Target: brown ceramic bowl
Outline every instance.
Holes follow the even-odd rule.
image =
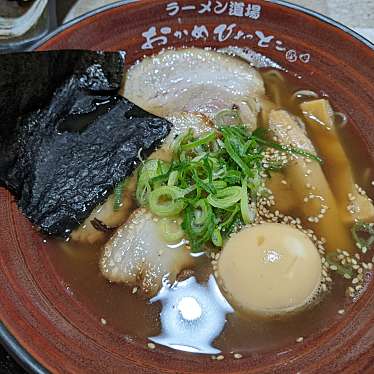
[[[0,312],[2,340],[27,368],[36,372],[83,373],[260,373],[281,372],[292,373],[303,372],[314,373],[359,372],[366,373],[374,371],[374,283],[370,282],[364,295],[332,324],[300,344],[267,354],[253,354],[240,360],[213,361],[210,357],[187,354],[159,347],[152,351],[146,348],[146,342],[139,340],[128,341],[110,327],[101,326],[98,318],[68,292],[60,276],[53,267],[48,256],[48,245],[43,244],[43,239],[19,212],[9,193],[2,189],[0,193]],[[254,7],[248,16],[230,15],[228,8],[223,12],[218,2],[205,0],[180,0],[175,8],[170,0],[146,0],[129,2],[120,2],[65,25],[38,45],[38,50],[77,48],[81,49],[126,50],[129,65],[145,54],[151,54],[166,46],[204,46],[219,47],[231,45],[247,46],[265,54],[287,68],[289,72],[301,76],[311,88],[322,89],[333,98],[334,106],[348,115],[351,124],[364,140],[369,153],[374,158],[374,46],[343,26],[321,16],[281,1],[255,1],[262,8],[258,15]],[[146,45],[145,32],[150,35],[155,31],[158,39]],[[246,5],[255,2],[243,0]],[[205,26],[199,30],[194,25]]]

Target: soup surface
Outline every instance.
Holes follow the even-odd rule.
[[[177,286],[172,288],[164,278],[161,290],[152,295],[143,291],[139,284],[109,282],[99,269],[105,241],[99,241],[92,244],[73,240],[56,242],[48,254],[65,283],[67,292],[87,306],[102,324],[102,329],[109,325],[124,335],[144,339],[177,349],[201,353],[227,355],[236,353],[236,359],[253,352],[288,349],[304,340],[321,334],[342,317],[364,290],[370,278],[372,265],[370,253],[362,253],[352,240],[352,247],[330,249],[328,244],[340,240],[341,232],[331,227],[327,244],[327,252],[319,253],[324,264],[329,253],[334,253],[334,262],[331,261],[318,295],[300,309],[290,312],[270,315],[246,310],[237,306],[224,289],[217,275],[216,267],[218,259],[217,252],[208,250],[193,258],[191,267],[194,272],[177,278]],[[335,99],[322,92],[310,92],[303,79],[296,79],[286,72],[275,71],[268,68],[259,70],[265,86],[266,105],[270,105],[273,109],[283,109],[304,123],[308,122],[300,104],[322,98],[330,101],[333,108]],[[374,167],[365,147],[349,119],[338,113],[333,116],[335,129],[353,170],[354,180],[369,196],[374,196]],[[294,204],[284,215],[296,218],[305,215],[302,204]],[[256,121],[259,128],[267,128],[269,119],[263,104]],[[324,160],[322,167],[324,175],[334,175],[335,160]],[[318,223],[302,219],[303,230],[315,230]],[[352,223],[341,222],[345,236],[352,238]],[[174,307],[179,311],[180,320],[174,320]],[[365,241],[372,234],[369,228],[364,233]],[[306,130],[314,141],[315,136],[307,125]],[[288,201],[278,206],[274,207],[282,213],[280,206],[287,205]],[[348,258],[342,265],[340,256]],[[280,183],[286,185],[290,181],[284,180]],[[319,155],[318,144],[313,141]],[[242,283],[244,291],[249,285]],[[130,210],[138,208],[135,203]]]

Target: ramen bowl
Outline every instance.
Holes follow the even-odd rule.
[[[369,372],[373,365],[374,333],[374,283],[367,278],[367,287],[359,299],[346,306],[344,315],[338,315],[300,344],[294,343],[278,349],[249,352],[240,359],[213,360],[210,355],[198,355],[173,350],[160,346],[150,350],[145,339],[119,333],[115,328],[103,323],[74,292],[53,264],[48,253],[52,244],[45,240],[20,213],[10,194],[1,188],[0,193],[0,318],[2,322],[0,332],[1,340],[27,369],[39,373],[55,372],[78,373],[260,373],[285,372]],[[68,23],[44,39],[36,48],[40,51],[64,49],[84,49],[126,52],[126,65],[131,65],[145,55],[151,55],[165,48],[187,46],[221,48],[232,46],[248,48],[273,60],[295,81],[302,80],[307,87],[332,98],[335,110],[346,114],[353,135],[359,137],[365,146],[365,155],[374,162],[374,103],[372,94],[374,90],[373,45],[347,28],[318,14],[282,1],[246,1],[241,2],[193,0],[170,1],[156,0],[121,1]]]

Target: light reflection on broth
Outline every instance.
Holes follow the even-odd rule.
[[[209,354],[239,352],[244,355],[253,352],[277,350],[293,345],[300,336],[306,338],[320,334],[339,318],[338,311],[347,307],[351,300],[345,293],[350,281],[335,274],[331,275],[333,283],[332,291],[325,294],[317,304],[309,306],[301,312],[269,317],[248,313],[234,312],[219,292],[214,281],[212,259],[205,255],[194,258],[194,276],[181,281],[172,289],[165,287],[151,300],[137,288],[108,282],[99,271],[99,262],[103,246],[75,244],[71,241],[57,244],[49,253],[56,268],[75,297],[83,302],[99,320],[104,317],[108,325],[115,328],[119,333],[152,340],[157,343],[178,349]],[[315,95],[305,90],[302,80],[295,85],[291,79],[281,72],[276,74],[263,70],[262,74],[265,84],[266,93],[276,108],[284,108],[295,116],[303,117],[299,105],[302,100],[315,99]],[[374,192],[371,182],[374,176],[371,160],[362,142],[348,121],[347,125],[336,129],[353,168],[355,180],[371,197]],[[300,206],[295,206],[288,214],[297,218],[301,215]],[[181,322],[185,323],[177,336],[173,335]],[[347,224],[344,229],[350,237],[351,233]],[[259,116],[260,126],[264,124],[264,118]],[[315,227],[305,222],[305,229]],[[294,93],[300,89],[302,94],[295,97]],[[189,303],[189,311],[184,310]],[[210,312],[205,316],[206,311]]]
[[[214,339],[217,338],[223,329],[226,321],[226,315],[235,312],[232,308],[222,296],[213,275],[210,275],[208,282],[204,285],[199,284],[193,276],[172,286],[165,284],[159,292],[156,297],[150,300],[151,303],[161,302],[162,306],[162,310],[160,315],[161,323],[161,335],[154,337],[150,337],[151,341],[176,349],[190,352],[216,354],[221,352],[220,350],[211,346]]]

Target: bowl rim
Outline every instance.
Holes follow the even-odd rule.
[[[0,342],[8,352],[27,372],[39,374],[47,374],[50,372],[30,354],[18,341],[16,337],[12,335],[5,325],[0,320]],[[264,0],[282,7],[289,8],[313,17],[338,29],[353,37],[370,49],[374,51],[374,42],[372,42],[349,27],[335,20],[316,11],[306,8],[306,7],[283,0]],[[51,39],[73,26],[88,18],[95,16],[100,13],[132,3],[140,2],[142,0],[120,0],[110,4],[100,7],[75,18],[63,24],[26,49],[29,52],[34,51]]]
[[[333,19],[318,12],[297,4],[291,3],[285,0],[265,0],[265,1],[296,10],[304,14],[312,16],[317,19],[347,33],[374,51],[374,41],[372,42],[349,27]],[[27,51],[33,51],[39,48],[49,40],[73,26],[88,18],[96,15],[102,12],[126,5],[126,4],[139,2],[142,0],[120,0],[98,8],[77,17],[63,24],[39,40],[27,49]]]
[[[0,342],[6,351],[14,358],[16,362],[28,372],[38,374],[48,374],[48,371],[19,343],[15,336],[14,337],[0,320]]]

